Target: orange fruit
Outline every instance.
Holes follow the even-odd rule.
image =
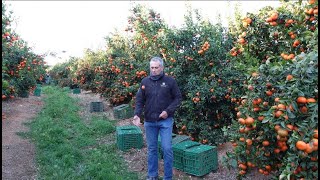
[[[259,171],[259,173],[264,174],[264,170],[260,168]]]
[[[270,142],[266,140],[262,142],[262,145],[265,146],[269,146],[270,144]]]
[[[248,146],[252,145],[252,140],[250,139],[246,139],[246,143]]]
[[[286,145],[283,146],[279,149],[283,152],[287,150],[288,148],[288,146]]]
[[[313,140],[312,138],[312,147],[314,151],[318,150],[318,139],[314,138]]]
[[[276,21],[273,21],[269,23],[271,26],[275,26],[278,25]]]
[[[285,126],[289,129],[290,129],[291,132],[294,128],[294,126],[290,124],[288,124]]]
[[[245,120],[245,124],[248,125],[250,125],[254,123],[254,119],[253,118],[248,116]]]
[[[315,0],[309,0],[308,3],[310,4],[314,4],[315,2]]]
[[[288,76],[287,74],[286,80],[289,81],[294,78],[293,77],[290,73]]]
[[[266,17],[266,22],[272,22],[274,20],[270,17],[268,17],[267,19]]]
[[[268,171],[264,171],[264,173],[263,174],[267,176],[268,174],[269,176],[269,172]]]
[[[241,116],[241,112],[239,110],[236,115],[237,115],[237,118],[240,118]]]
[[[246,132],[245,131],[245,128],[239,128],[239,132],[242,133]]]
[[[297,98],[296,102],[300,104],[304,104],[307,103],[307,99],[304,97],[301,96]]]
[[[300,111],[304,114],[306,114],[308,112],[308,108],[306,106],[302,106],[301,108],[300,106]]]
[[[308,98],[307,101],[309,103],[315,103],[317,101],[313,98]]]
[[[280,128],[277,132],[278,135],[282,137],[284,137],[288,136],[288,131],[284,129]]]
[[[243,44],[247,41],[243,38],[241,38],[237,41],[241,44]]]
[[[313,148],[308,142],[306,145],[306,149],[304,151],[309,154],[312,152],[313,152]]]
[[[260,111],[260,107],[255,107],[254,106],[253,111],[256,112]]]
[[[247,166],[245,164],[241,163],[240,162],[239,167],[240,169],[245,170],[247,169]]]
[[[245,170],[241,170],[240,169],[239,174],[242,175],[246,174],[246,171]]]
[[[269,90],[267,91],[266,92],[267,97],[268,96],[272,96],[273,92]]]
[[[275,112],[274,116],[277,118],[279,118],[283,113],[283,112],[279,110]]]
[[[238,121],[241,125],[245,125],[246,124],[246,120],[242,118],[239,118]]]
[[[316,157],[311,157],[310,160],[314,162],[318,160],[318,158]]]
[[[274,126],[274,129],[277,131],[281,128],[280,125],[278,125],[278,124]]]
[[[266,170],[270,171],[271,170],[271,166],[269,165],[267,165],[265,166]]]
[[[279,13],[275,12],[270,15],[272,16],[270,16],[273,21],[277,20],[278,18],[278,14]]]
[[[303,141],[297,141],[296,143],[296,147],[298,150],[302,150],[302,151],[306,149],[307,148],[307,144]]]
[[[280,153],[281,150],[279,148],[275,148],[274,151],[275,155],[276,154]]]
[[[285,110],[286,108],[287,107],[283,104],[278,104],[277,107],[279,109]]]
[[[260,75],[256,72],[254,72],[250,75],[253,77],[256,77]]]
[[[246,22],[249,24],[251,24],[252,20],[251,18],[246,18]]]
[[[260,98],[257,99],[258,104],[260,104],[262,101],[262,99]]]
[[[294,59],[295,55],[293,54],[289,54],[288,57],[288,59]]]

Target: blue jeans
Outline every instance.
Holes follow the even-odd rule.
[[[160,121],[153,122],[149,122],[145,121],[144,126],[146,134],[147,145],[148,149],[148,176],[151,177],[158,177],[158,134],[160,133],[162,152],[163,150],[164,168],[164,180],[171,180],[173,175],[173,157],[172,142],[171,144],[172,138],[173,118],[171,117]]]

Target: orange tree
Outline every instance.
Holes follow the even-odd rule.
[[[22,92],[31,90],[35,87],[36,83],[41,81],[44,76],[46,66],[44,62],[44,55],[38,55],[32,52],[32,50],[27,44],[24,40],[20,39],[18,35],[12,30],[10,25],[13,20],[11,12],[7,14],[7,8],[6,4],[2,1],[2,28],[3,32],[2,37],[2,93],[2,99],[6,100],[14,97]]]
[[[89,49],[88,48],[85,52],[85,56],[81,59],[80,59],[75,63],[77,64],[73,66],[75,74],[72,78],[73,79],[73,83],[79,84],[80,87],[85,90],[92,90],[92,92],[97,92],[97,88],[99,84],[99,82],[96,78],[97,74],[101,72],[103,70],[100,65],[101,65],[103,61],[106,57],[105,53],[101,51],[95,52]]]
[[[80,61],[80,59],[78,58],[72,57],[66,62],[57,64],[52,68],[50,70],[50,75],[55,83],[57,85],[61,87],[68,87],[72,88],[75,85],[79,86],[77,79],[75,78],[75,74],[77,70],[78,67],[76,66],[78,61]]]
[[[231,70],[225,72],[221,69],[227,68],[228,64],[226,57],[226,53],[231,45],[231,39],[232,39],[220,23],[214,25],[207,21],[203,20],[200,14],[196,11],[189,10],[185,16],[185,22],[182,28],[178,30],[174,29],[168,32],[167,38],[168,40],[166,57],[167,73],[176,78],[183,95],[182,105],[178,110],[176,116],[177,133],[190,135],[193,140],[214,145],[223,143],[225,140],[221,127],[231,124],[231,118],[234,111],[232,107],[231,99],[229,94],[231,90],[228,88],[229,82],[228,73],[232,74]]]
[[[161,43],[163,34],[163,30],[166,26],[161,19],[159,14],[150,9],[148,9],[141,5],[137,5],[131,9],[132,15],[128,17],[128,25],[125,31],[127,32],[126,36],[122,35],[118,32],[112,34],[106,38],[107,48],[105,59],[96,70],[97,73],[95,78],[95,82],[98,86],[99,92],[110,101],[111,105],[117,105],[130,102],[133,98],[138,89],[140,80],[147,76],[148,63],[151,55],[157,55],[161,56],[162,47]]]
[[[276,177],[295,179],[316,179],[318,175],[317,171],[318,167],[317,163],[318,139],[317,133],[318,117],[318,87],[318,68],[318,41],[317,16],[318,1],[309,1],[305,4],[300,2],[283,2],[282,6],[276,9],[266,7],[260,10],[258,14],[248,14],[242,21],[242,30],[235,45],[230,51],[231,62],[238,71],[245,75],[237,94],[231,94],[231,98],[235,98],[238,105],[237,119],[227,132],[235,148],[233,152],[227,154],[225,161],[230,165],[239,166],[239,177],[243,176],[252,168],[257,167],[260,173],[267,175],[271,174]]]

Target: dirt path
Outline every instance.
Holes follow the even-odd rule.
[[[20,132],[25,132],[29,129],[22,123],[28,122],[38,114],[41,109],[43,104],[40,97],[30,95],[29,98],[16,98],[12,100],[8,101],[2,102],[2,113],[5,117],[2,121],[2,179],[9,180],[27,180],[36,179],[36,167],[34,159],[35,153],[35,148],[33,144],[28,140],[22,138],[15,133]]]

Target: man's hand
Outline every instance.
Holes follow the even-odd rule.
[[[140,126],[143,124],[140,122],[140,118],[136,115],[133,117],[133,121],[132,121],[135,126]]]
[[[159,118],[166,119],[168,116],[167,112],[165,111],[163,111],[159,116]]]

